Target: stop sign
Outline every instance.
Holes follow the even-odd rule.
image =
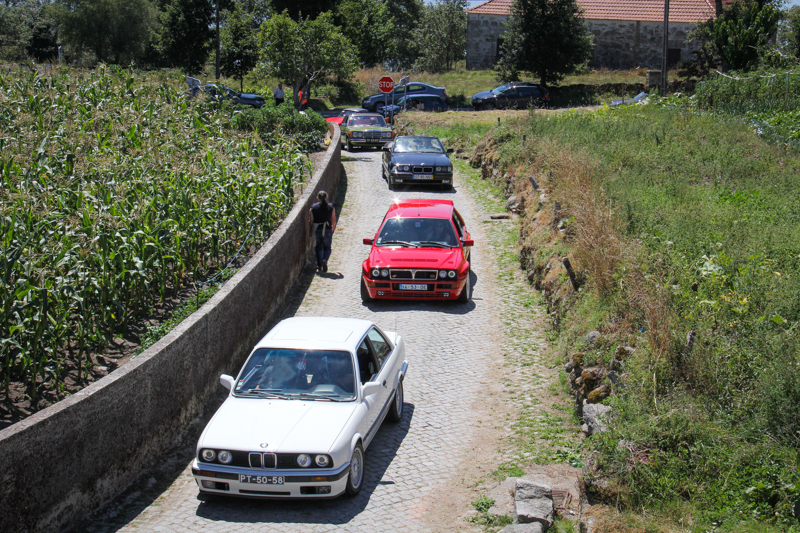
[[[380,90],[384,93],[391,93],[394,87],[394,82],[392,77],[388,76],[384,76],[379,80],[378,85]]]

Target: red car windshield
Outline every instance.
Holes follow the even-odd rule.
[[[451,222],[447,219],[433,218],[390,218],[383,225],[375,242],[377,246],[398,246],[423,247],[427,246],[448,248],[458,246],[458,240]]]

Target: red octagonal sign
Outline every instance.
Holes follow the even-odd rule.
[[[391,93],[394,87],[394,82],[392,77],[388,76],[383,76],[379,81],[378,85],[380,90],[384,93]]]

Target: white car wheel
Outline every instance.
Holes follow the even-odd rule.
[[[361,444],[360,443],[356,445],[350,463],[350,470],[347,479],[346,494],[350,496],[355,496],[360,490],[363,482],[364,466],[364,456]]]

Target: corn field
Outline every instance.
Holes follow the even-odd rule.
[[[23,383],[32,400],[43,386],[60,389],[67,361],[87,370],[92,350],[107,343],[150,309],[153,302],[188,283],[200,281],[234,255],[251,229],[253,242],[263,242],[292,205],[294,188],[309,174],[309,163],[293,143],[276,136],[268,143],[256,134],[230,128],[233,109],[185,99],[178,73],[140,75],[128,70],[103,67],[88,73],[54,69],[50,76],[27,70],[0,71],[0,365],[6,400],[11,382]]]

